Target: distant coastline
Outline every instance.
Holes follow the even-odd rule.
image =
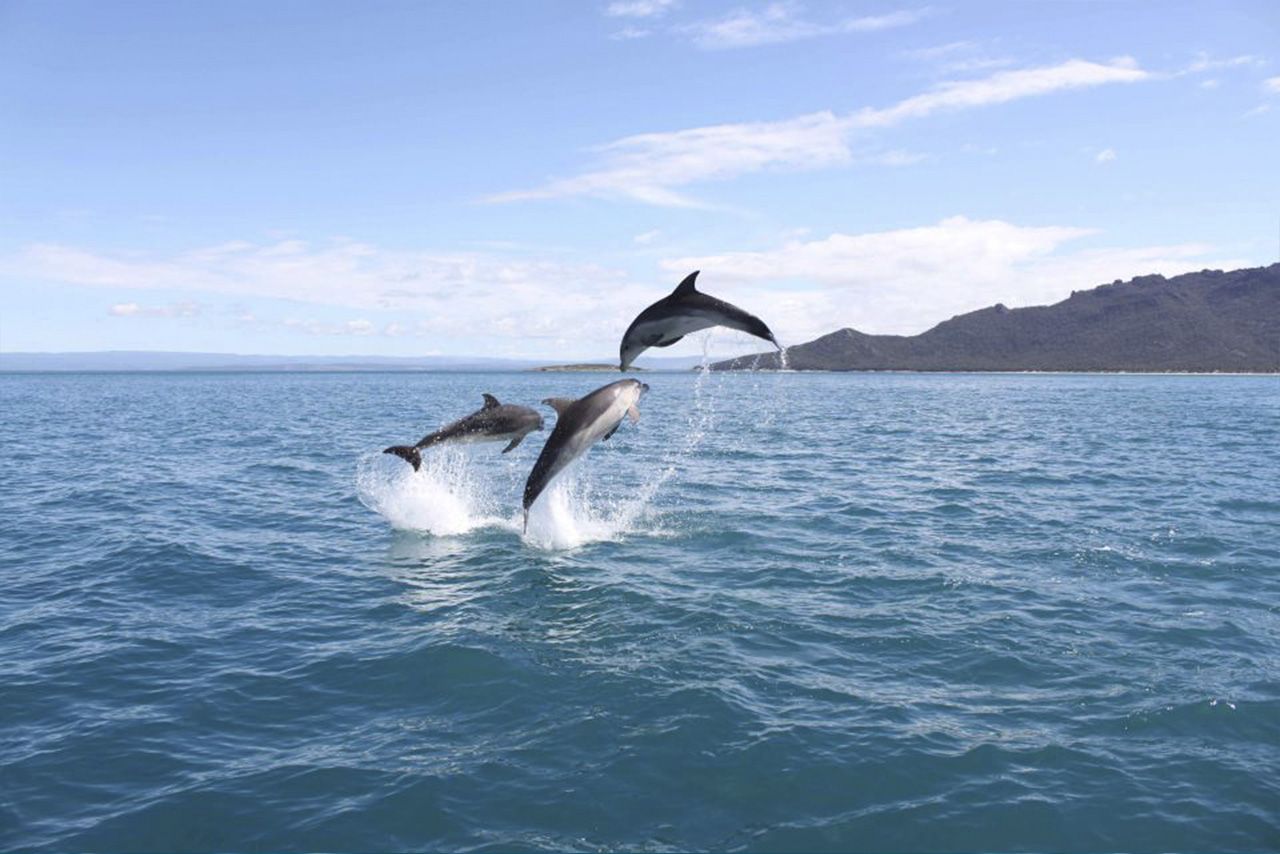
[[[602,373],[607,372],[618,373],[619,369],[615,365],[594,363],[583,363],[581,364],[551,365],[525,369],[531,372],[598,372]],[[633,367],[627,372],[641,372],[651,370],[646,368]]]
[[[1152,274],[1079,291],[1055,305],[1010,309],[1000,304],[952,318],[917,336],[875,335],[846,328],[785,350],[785,364],[777,352],[759,353],[716,362],[708,367],[714,371],[771,370],[1063,373],[1280,374],[1280,263],[1264,267],[1227,271],[1208,270],[1167,278]]]

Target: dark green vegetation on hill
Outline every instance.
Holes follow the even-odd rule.
[[[1037,371],[1280,372],[1280,263],[1265,267],[1222,272],[1209,270],[1168,278],[1154,274],[1074,293],[1055,305],[1012,309],[999,305],[952,318],[917,336],[869,335],[847,328],[787,349],[788,367],[799,370]],[[712,370],[779,368],[778,352],[741,357],[712,364]]]

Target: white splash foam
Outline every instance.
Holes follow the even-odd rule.
[[[582,476],[582,469],[576,465],[559,477],[540,497],[531,509],[524,538],[529,545],[550,550],[564,550],[577,548],[590,543],[618,540],[629,534],[642,532],[647,535],[660,535],[665,532],[654,526],[647,511],[656,493],[656,484],[651,488],[647,486],[623,498],[611,498],[588,485],[589,477]]]
[[[478,476],[467,451],[447,447],[433,449],[424,454],[421,470],[416,472],[400,459],[379,453],[369,453],[362,456],[357,466],[356,485],[358,497],[365,506],[383,516],[394,528],[443,536],[459,535],[480,527],[505,524],[506,520],[497,515],[492,491],[484,480]]]

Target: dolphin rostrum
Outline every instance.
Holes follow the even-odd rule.
[[[648,348],[671,346],[688,334],[715,326],[722,326],[740,330],[773,343],[778,349],[782,349],[765,323],[755,316],[733,305],[696,290],[694,282],[700,271],[695,271],[684,279],[671,294],[651,305],[638,315],[624,334],[620,347],[620,370],[626,371],[638,355]]]
[[[527,480],[523,496],[524,526],[526,532],[530,507],[557,475],[598,441],[609,439],[618,428],[623,418],[629,416],[633,423],[639,419],[638,400],[649,389],[648,385],[633,379],[625,379],[604,386],[577,400],[566,398],[550,398],[542,401],[557,411],[557,421]]]
[[[420,450],[439,444],[509,441],[502,453],[510,451],[520,444],[524,437],[530,432],[543,429],[543,418],[537,411],[525,406],[502,404],[492,395],[485,393],[482,408],[426,436],[414,446],[394,446],[386,448],[383,453],[392,454],[400,457],[412,465],[415,471],[419,470],[421,463]]]

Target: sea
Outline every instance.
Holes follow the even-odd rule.
[[[17,373],[0,376],[0,849],[7,851],[1274,851],[1280,848],[1280,378],[1251,376],[965,374],[649,373],[640,415],[559,477],[521,528],[522,485],[555,419],[542,398],[583,396],[617,373]],[[499,443],[430,449],[421,472],[384,453],[480,407],[482,393],[542,410],[548,427],[505,455]]]

